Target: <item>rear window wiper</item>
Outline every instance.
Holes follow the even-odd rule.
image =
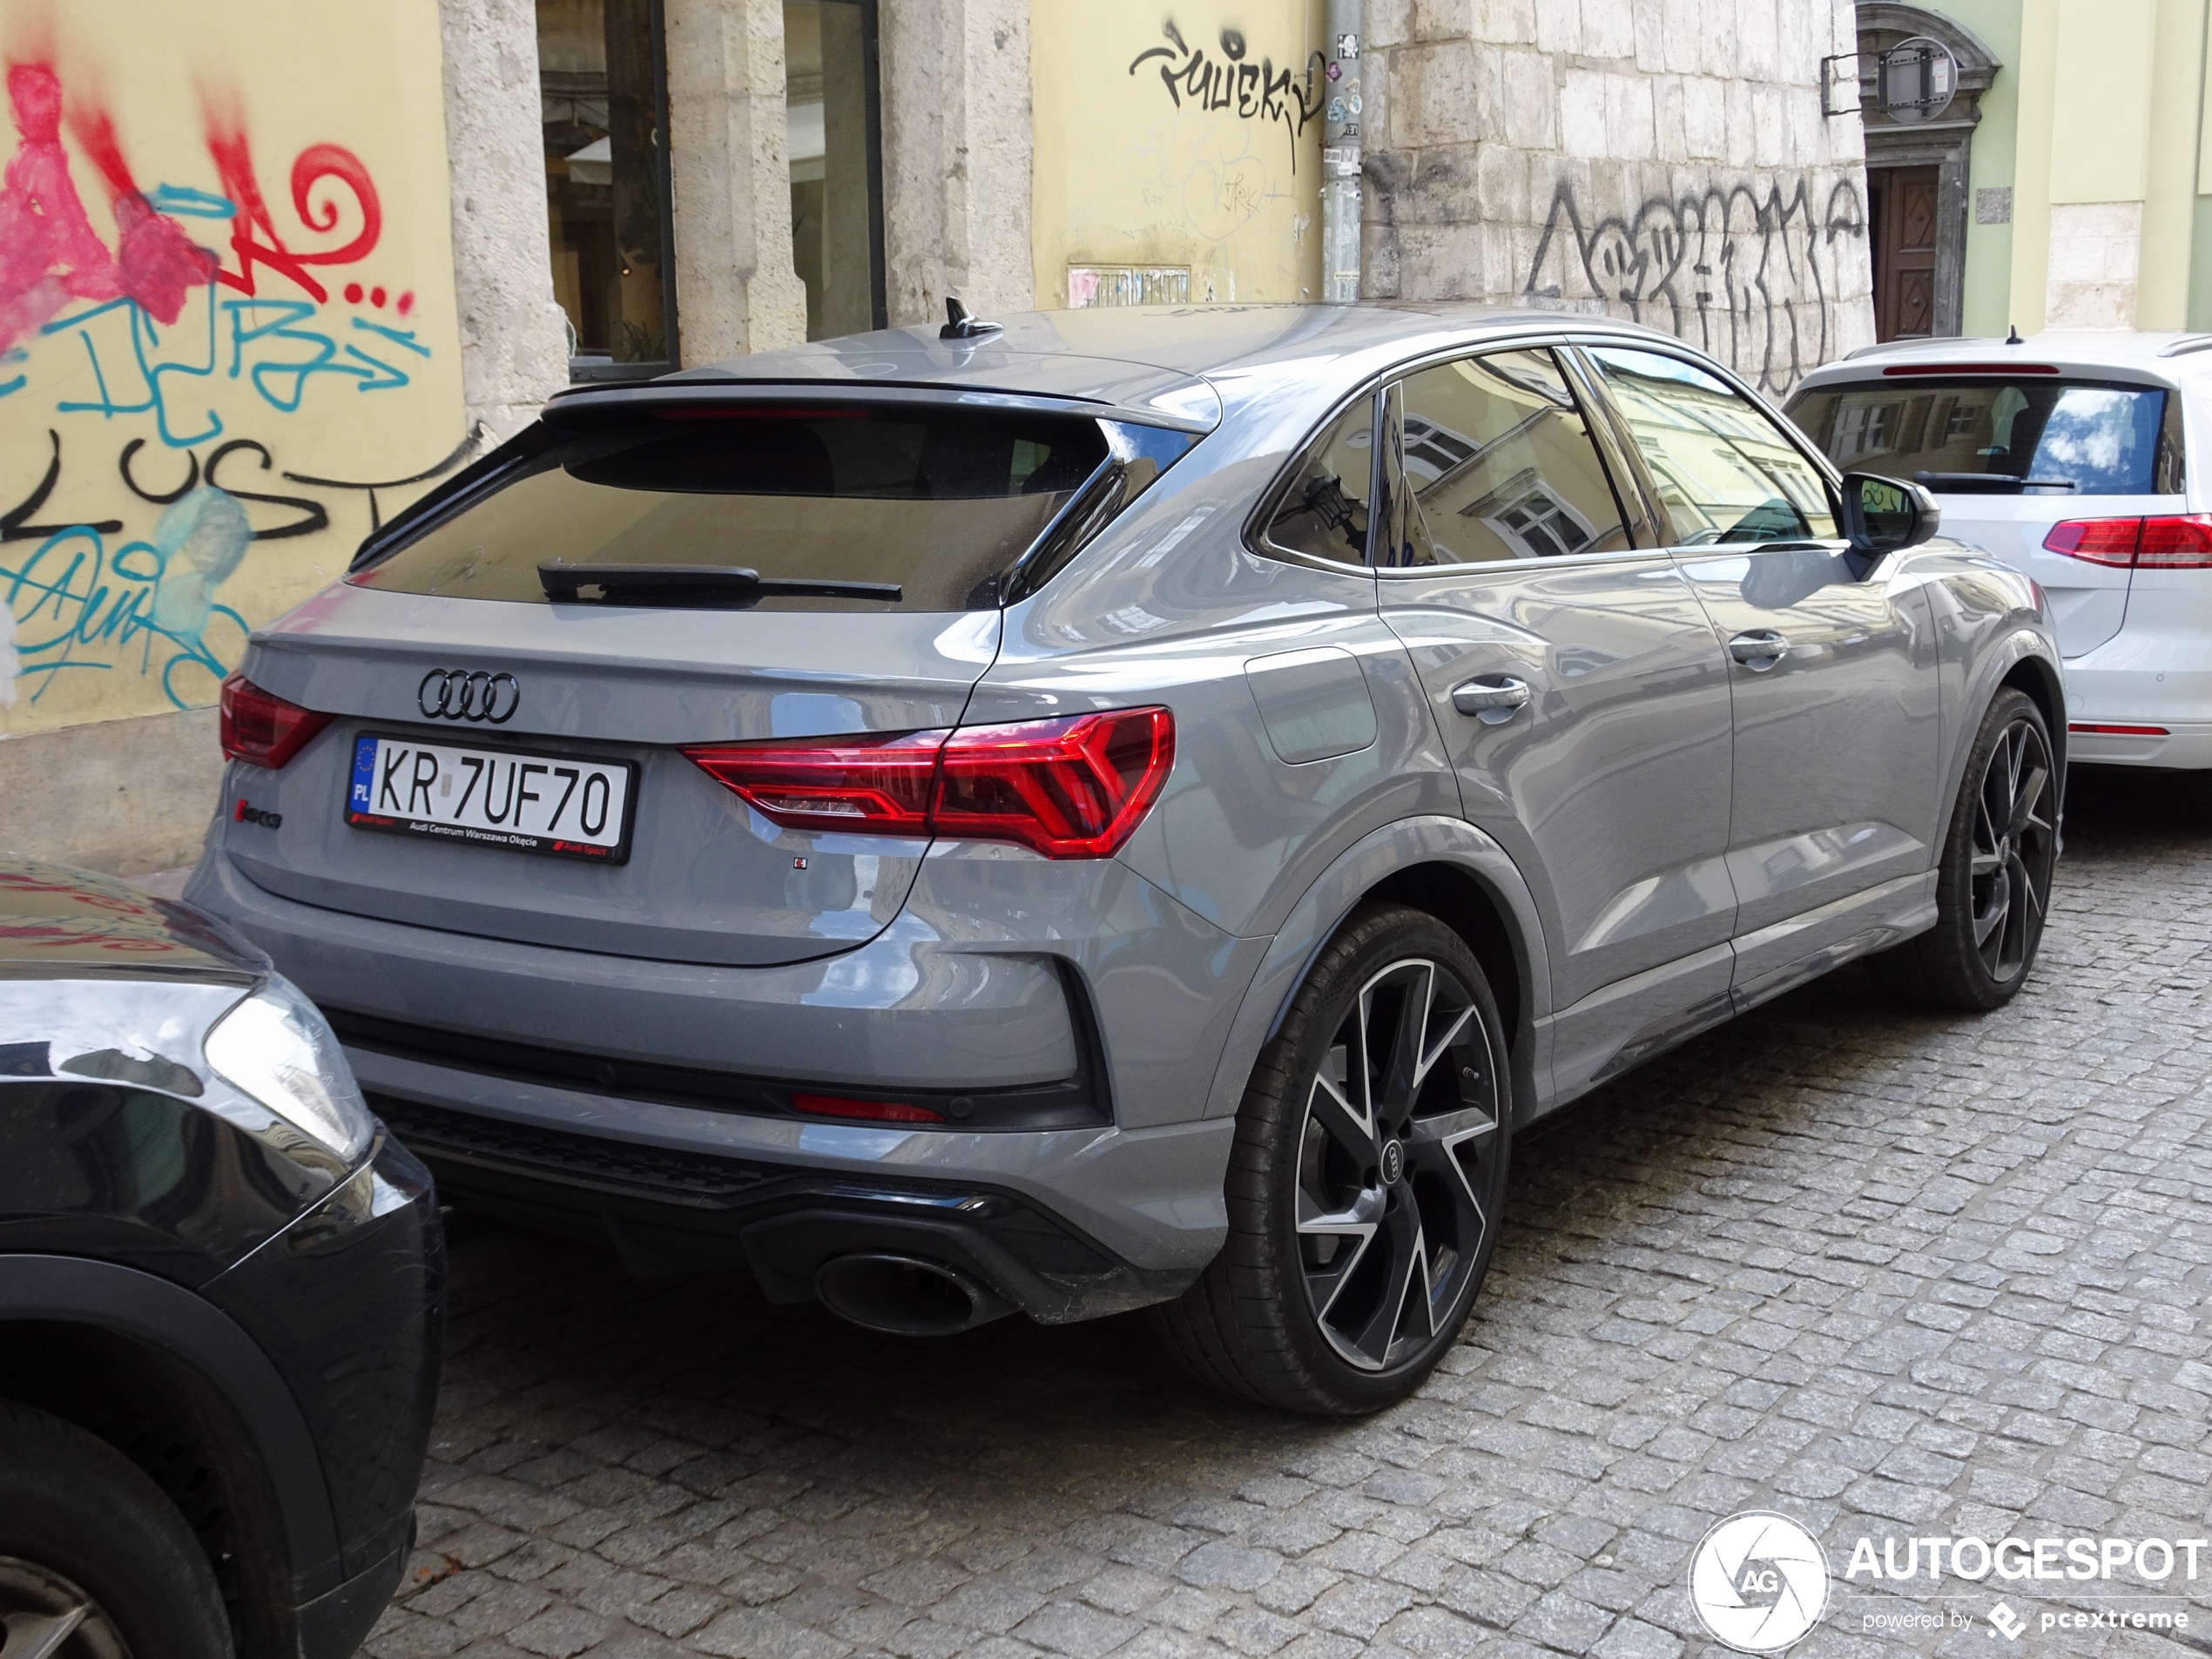
[[[2024,478],[2016,475],[1996,473],[1963,473],[1922,471],[1914,473],[1914,482],[1930,489],[1956,493],[2005,493],[2020,491],[2027,488],[2078,489],[2077,481],[2070,478]]]
[[[546,597],[553,602],[679,605],[745,604],[763,597],[793,596],[853,598],[898,604],[904,591],[900,584],[817,578],[765,577],[752,568],[678,565],[569,563],[556,559],[541,563],[536,569]],[[596,587],[599,598],[587,602],[581,590]]]

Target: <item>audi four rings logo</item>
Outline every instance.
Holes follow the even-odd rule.
[[[519,685],[509,673],[466,672],[454,670],[435,670],[427,673],[418,687],[418,705],[427,718],[502,725],[515,714],[519,704]]]

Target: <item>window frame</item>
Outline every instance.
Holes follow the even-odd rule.
[[[870,253],[872,268],[870,293],[872,327],[879,331],[889,328],[883,162],[880,18],[880,0],[817,0],[817,3],[855,5],[861,13],[863,84],[865,101],[865,139]],[[663,0],[653,0],[657,17]]]
[[[654,147],[655,192],[658,204],[664,334],[668,354],[662,360],[633,362],[615,361],[579,370],[579,356],[566,354],[567,383],[572,388],[596,387],[649,381],[682,368],[675,240],[670,94],[664,0],[646,0],[657,142]],[[549,239],[545,256],[550,267],[556,252]]]

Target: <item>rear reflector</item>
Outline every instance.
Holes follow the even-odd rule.
[[[234,671],[223,682],[220,691],[219,739],[225,758],[272,769],[280,769],[334,718],[330,714],[309,710],[277,697]]]
[[[944,1123],[943,1115],[933,1109],[905,1103],[873,1101],[794,1091],[792,1103],[800,1112],[840,1118],[895,1123]]]
[[[894,735],[704,745],[685,749],[686,756],[773,822],[786,827],[898,836],[941,836],[1015,842],[1054,859],[1109,857],[1127,840],[1158,796],[1174,761],[1174,723],[1170,710],[1155,707],[1004,725]]]
[[[1964,374],[2015,374],[2054,375],[2060,372],[2055,366],[2004,362],[1902,363],[1885,367],[1882,373],[1889,377]]]
[[[2162,737],[2171,735],[2167,728],[2151,725],[2084,723],[2069,723],[2068,732],[2103,735],[2148,736]]]
[[[2041,544],[2047,550],[2107,567],[2170,569],[2212,568],[2212,515],[2179,515],[2063,521],[2054,526]]]

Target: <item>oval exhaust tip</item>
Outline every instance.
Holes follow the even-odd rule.
[[[871,1252],[839,1257],[823,1264],[816,1274],[815,1294],[826,1307],[848,1322],[880,1334],[909,1337],[937,1337],[954,1334],[1012,1313],[1011,1305],[965,1274],[944,1264],[892,1253]]]

